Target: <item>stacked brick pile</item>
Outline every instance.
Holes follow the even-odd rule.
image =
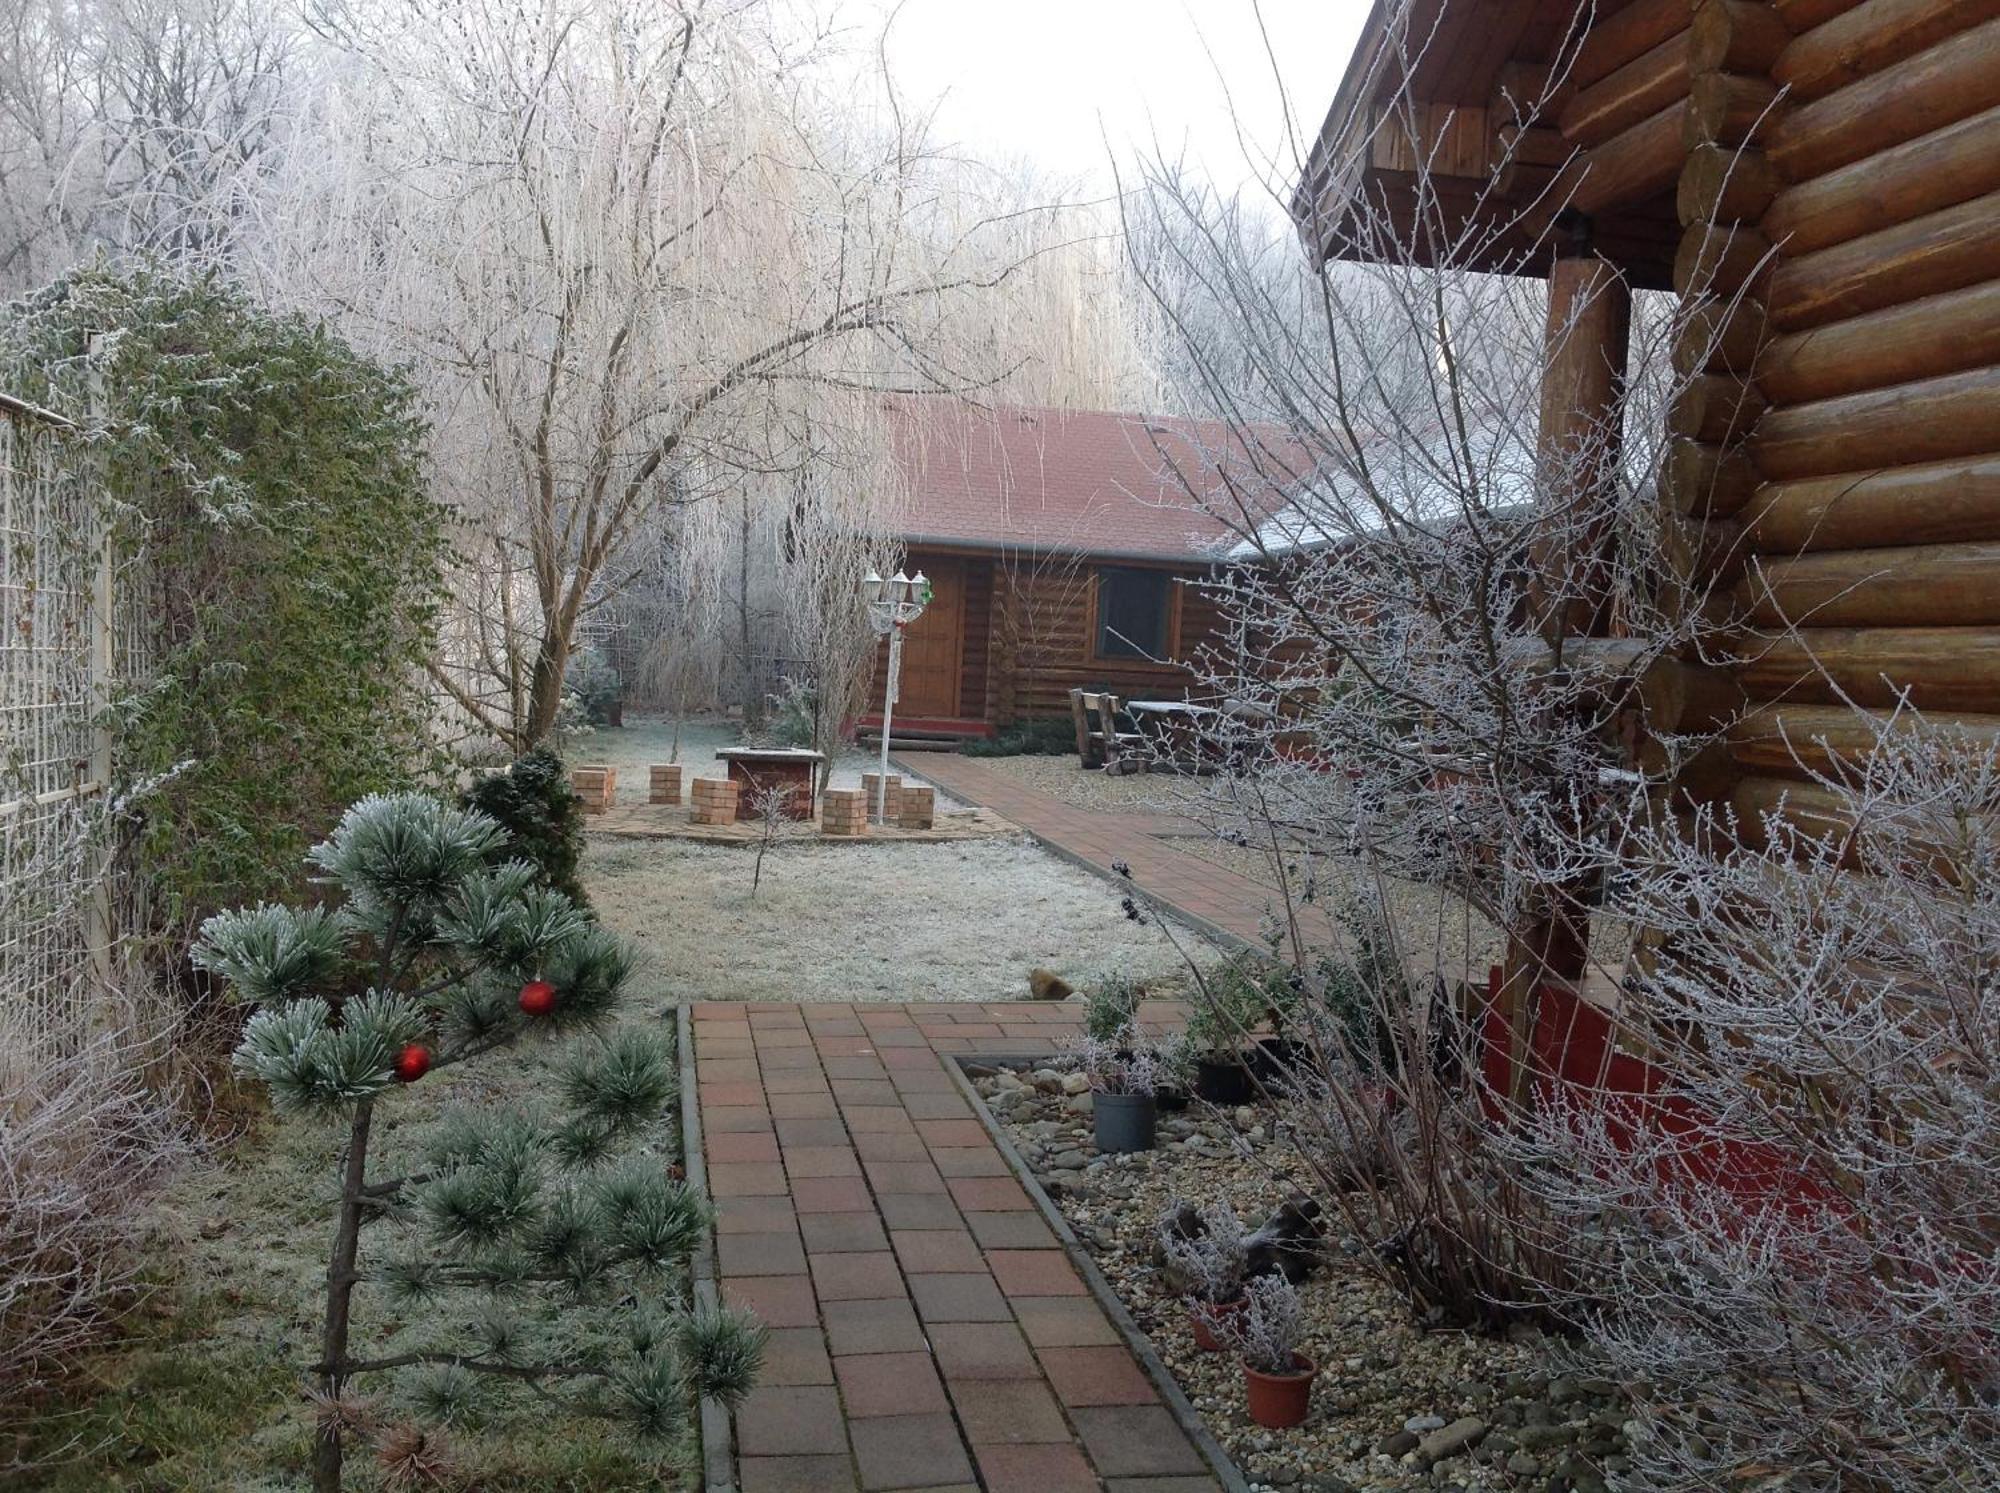
[[[578,766],[572,770],[572,787],[584,812],[590,814],[603,813],[611,807],[615,799],[616,783],[616,768],[604,765]]]
[[[933,827],[935,811],[935,790],[929,787],[910,786],[901,789],[899,795],[892,788],[892,799],[900,797],[900,810],[897,821],[904,830],[928,830]]]
[[[821,823],[823,835],[853,837],[867,834],[869,805],[860,789],[828,789],[821,794]]]
[[[694,778],[691,786],[692,822],[699,825],[726,825],[736,822],[738,808],[739,784],[728,779],[706,778]]]
[[[655,764],[650,767],[649,802],[654,805],[679,805],[682,795],[682,767],[678,764],[667,765]]]
[[[889,774],[887,780],[887,791],[883,809],[883,823],[888,826],[900,823],[902,790],[900,774]],[[870,816],[875,812],[878,790],[882,782],[882,775],[878,773],[863,773],[862,788]]]

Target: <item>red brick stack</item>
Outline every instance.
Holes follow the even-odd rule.
[[[935,790],[929,787],[910,786],[900,789],[900,812],[897,821],[904,830],[928,830],[933,827],[935,812]]]
[[[851,837],[867,835],[869,805],[860,789],[828,789],[821,794],[821,821],[822,833],[829,836]]]
[[[896,825],[900,822],[902,789],[900,774],[889,774],[887,780],[887,791],[883,809],[883,824]],[[882,781],[882,775],[878,773],[864,773],[862,779],[862,790],[865,796],[868,813],[872,816],[876,810],[878,790]]]
[[[654,805],[679,805],[682,797],[682,766],[678,764],[655,764],[650,767],[649,802]]]
[[[691,786],[692,822],[699,825],[727,825],[736,822],[738,810],[739,785],[732,780],[713,778],[694,778]]]
[[[579,798],[581,807],[586,814],[599,814],[609,809],[615,800],[616,782],[616,769],[607,765],[576,766],[572,771],[572,788]]]

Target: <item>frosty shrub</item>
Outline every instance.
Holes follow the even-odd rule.
[[[1298,1345],[1304,1333],[1303,1309],[1294,1286],[1283,1274],[1271,1274],[1252,1279],[1245,1288],[1245,1309],[1229,1318],[1219,1320],[1217,1330],[1230,1342],[1249,1367],[1265,1374],[1286,1375],[1300,1371]]]
[[[1240,1221],[1225,1200],[1196,1207],[1178,1198],[1156,1223],[1155,1235],[1160,1257],[1183,1293],[1198,1301],[1216,1305],[1242,1298],[1248,1266],[1247,1236]]]
[[[757,1369],[761,1329],[735,1316],[688,1311],[679,1269],[710,1220],[707,1204],[656,1157],[628,1154],[633,1133],[661,1116],[677,1091],[669,1045],[643,1028],[612,1026],[633,955],[521,861],[492,864],[505,835],[493,819],[412,793],[359,801],[309,860],[332,894],[324,905],[265,905],[214,916],[204,927],[197,957],[238,999],[255,1005],[234,1058],[239,1071],[266,1084],[280,1114],[334,1121],[347,1127],[319,1353],[310,1370],[318,1417],[314,1473],[316,1493],[338,1493],[345,1442],[373,1424],[354,1382],[392,1373],[417,1419],[443,1422],[471,1414],[494,1386],[532,1386],[538,1407],[623,1417],[644,1435],[677,1433],[698,1393],[740,1397]],[[499,1054],[521,1042],[574,1038],[558,1084],[562,1109],[457,1107],[425,1136],[421,1169],[389,1178],[370,1174],[369,1144],[376,1108],[437,1071]],[[430,1324],[423,1345],[372,1357],[357,1346],[356,1304],[395,1303],[404,1320]],[[378,1456],[433,1457],[436,1442],[402,1434],[378,1446]],[[611,1317],[578,1310],[611,1299],[629,1304]]]

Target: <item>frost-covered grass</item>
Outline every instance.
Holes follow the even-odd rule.
[[[156,1292],[123,1345],[100,1356],[68,1384],[60,1403],[42,1406],[17,1445],[0,1434],[0,1486],[65,1493],[120,1489],[167,1493],[296,1493],[310,1462],[311,1426],[301,1394],[305,1367],[315,1360],[337,1193],[337,1161],[346,1127],[259,1114],[246,1135],[171,1187],[156,1212],[149,1249]],[[647,1446],[621,1423],[549,1411],[528,1391],[504,1385],[484,1403],[476,1420],[444,1430],[470,1485],[489,1490],[639,1490],[691,1486],[691,1443]],[[565,1047],[559,1044],[498,1053],[392,1092],[377,1110],[370,1176],[395,1176],[416,1159],[420,1136],[452,1104],[473,1103],[501,1108],[558,1101],[555,1065]],[[369,1354],[412,1349],[469,1313],[475,1297],[461,1292],[430,1309],[401,1309],[365,1283],[356,1293],[356,1340]],[[361,1386],[393,1423],[413,1385],[382,1373]],[[672,1113],[641,1135],[636,1150],[667,1160],[679,1154]],[[363,1266],[393,1251],[396,1224],[373,1224],[363,1236]],[[373,1490],[379,1482],[367,1448],[350,1453],[348,1487]],[[45,1459],[60,1451],[63,1460],[36,1474],[7,1471],[8,1459]],[[628,1020],[658,1021],[653,1005],[637,999]],[[593,1312],[613,1331],[621,1314],[614,1303]]]
[[[750,896],[754,850],[681,841],[593,838],[582,865],[584,884],[605,924],[637,942],[648,959],[633,986],[645,1003],[687,1000],[996,1000],[1028,998],[1027,971],[1047,966],[1076,984],[1110,971],[1166,982],[1186,969],[1160,928],[1127,920],[1116,888],[1023,840],[1012,838],[926,844],[778,845],[766,858],[759,894]],[[1213,952],[1190,932],[1175,930],[1182,946],[1207,959]]]

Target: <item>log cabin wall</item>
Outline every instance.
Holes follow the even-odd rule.
[[[1679,194],[1687,233],[1678,265],[1711,268],[1716,292],[1741,292],[1735,310],[1717,323],[1681,448],[1666,486],[1745,562],[1728,593],[1741,638],[1737,675],[1750,709],[1732,732],[1733,803],[1746,823],[1775,806],[1809,817],[1817,806],[1792,753],[1823,734],[1833,752],[1865,742],[1842,699],[1884,711],[1904,692],[1918,710],[2000,733],[2000,0],[1708,0],[1694,15],[1697,54],[1706,26],[1717,91],[1765,101],[1755,117],[1691,143]],[[1741,151],[1725,188],[1717,156]]]

